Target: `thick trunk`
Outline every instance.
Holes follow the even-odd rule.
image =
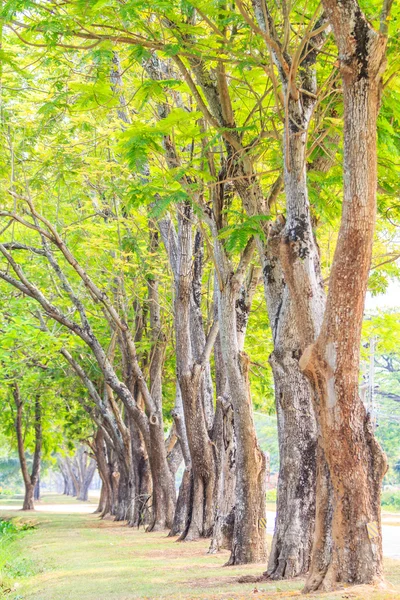
[[[320,566],[321,540],[325,537],[326,489],[318,476],[317,503],[319,510],[310,572],[304,591],[333,588],[337,582],[356,583],[371,583],[382,578],[382,542],[380,508],[380,489],[386,466],[385,457],[374,437],[371,425],[358,392],[361,332],[364,305],[371,260],[376,208],[377,151],[376,146],[376,125],[380,98],[381,78],[385,63],[386,38],[372,29],[355,0],[344,3],[333,0],[324,0],[324,8],[333,27],[341,61],[344,102],[344,192],[341,224],[330,277],[328,297],[321,331],[315,343],[308,346],[301,357],[300,365],[315,386],[318,398],[317,412],[321,433],[322,447],[329,470],[333,493],[332,550],[327,564]]]
[[[274,534],[266,575],[273,579],[291,578],[307,572],[309,568],[315,517],[317,427],[313,406],[313,392],[310,383],[300,369],[298,360],[302,351],[301,338],[292,299],[285,281],[279,258],[279,252],[284,224],[283,220],[278,221],[271,227],[267,251],[264,255],[263,273],[264,277],[264,286],[274,343],[274,350],[270,357],[270,362],[274,377],[280,460],[280,467],[278,480],[277,511]]]
[[[358,392],[359,352],[364,304],[371,258],[376,208],[376,122],[379,104],[380,81],[385,45],[383,38],[374,32],[361,14],[346,15],[344,23],[342,11],[339,7],[339,16],[333,17],[335,33],[339,36],[339,48],[346,46],[345,40],[340,39],[351,15],[357,24],[357,40],[360,44],[360,54],[353,55],[353,60],[342,67],[344,98],[344,166],[345,176],[342,220],[330,278],[330,285],[326,310],[320,335],[315,343],[307,348],[302,357],[301,364],[317,389],[319,400],[318,415],[320,423],[323,447],[332,482],[334,498],[332,528],[333,538],[332,555],[327,569],[321,569],[317,561],[318,537],[316,540],[312,566],[305,590],[332,589],[336,582],[359,583],[371,583],[383,577],[380,496],[381,484],[386,468],[386,460],[373,434],[372,427]]]
[[[315,508],[316,461],[317,429],[311,403],[310,385],[299,368],[297,359],[293,357],[290,351],[280,354],[275,350],[269,359],[274,375],[277,417],[279,425],[278,429],[280,464],[277,495],[277,513],[273,540],[266,574],[273,579],[291,578],[308,571],[314,530]]]

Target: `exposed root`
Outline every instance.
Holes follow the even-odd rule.
[[[267,580],[267,578],[264,573],[263,575],[259,576],[246,575],[244,576],[239,577],[237,580],[238,583],[257,583],[262,582]]]

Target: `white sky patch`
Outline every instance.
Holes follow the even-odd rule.
[[[367,311],[394,309],[398,309],[400,311],[400,281],[391,281],[385,294],[381,294],[374,296],[369,292],[367,294],[366,303],[365,307]]]

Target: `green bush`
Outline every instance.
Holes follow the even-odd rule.
[[[400,511],[400,490],[383,490],[381,498],[381,506],[387,508],[387,509],[398,510]]]
[[[277,496],[277,489],[275,488],[267,491],[266,496],[266,501],[269,502],[276,502]]]

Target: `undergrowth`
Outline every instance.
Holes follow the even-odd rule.
[[[0,518],[0,597],[4,598],[15,589],[15,581],[21,577],[29,577],[38,571],[34,561],[25,558],[21,555],[19,547],[19,539],[28,532],[35,528],[35,523],[31,521],[23,521],[19,518],[7,519]]]

